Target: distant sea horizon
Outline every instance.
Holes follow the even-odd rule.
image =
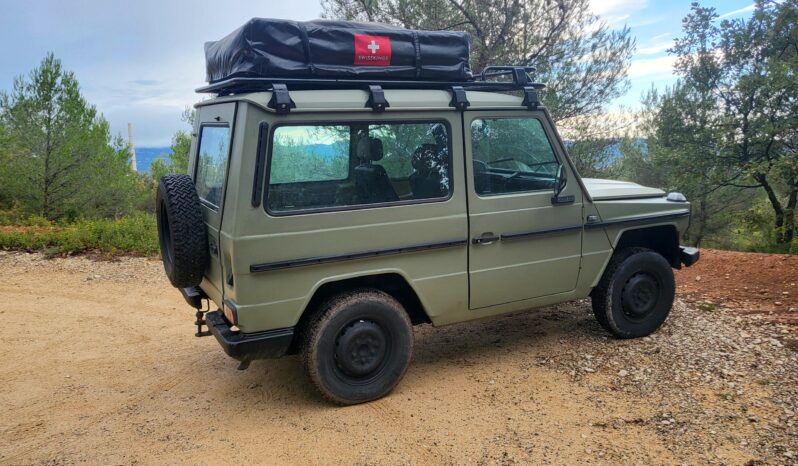
[[[153,162],[158,159],[168,159],[168,157],[172,152],[171,147],[167,146],[163,147],[135,147],[137,171],[142,173],[149,172]]]

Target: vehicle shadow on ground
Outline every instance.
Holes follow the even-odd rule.
[[[517,350],[534,353],[546,353],[563,338],[575,340],[607,338],[606,334],[592,316],[589,304],[574,303],[563,305],[531,310],[510,315],[438,328],[427,326],[418,329],[415,335],[416,339],[415,354],[413,364],[420,366],[446,364],[454,360],[476,358],[489,360]]]
[[[532,310],[511,315],[437,328],[428,325],[416,327],[414,357],[409,370],[409,375],[435,373],[437,378],[444,378],[449,371],[459,372],[464,364],[498,362],[509,353],[517,352],[530,353],[532,358],[555,353],[561,340],[566,339],[573,342],[582,340],[607,339],[607,335],[594,320],[588,303],[580,302]],[[226,392],[238,392],[242,404],[260,404],[274,402],[288,402],[293,405],[321,408],[333,406],[322,399],[305,374],[299,356],[291,356],[276,360],[255,361],[247,371],[237,371],[233,360],[219,361],[219,369],[227,373],[225,385],[219,388]],[[413,390],[406,385],[413,382],[413,377],[406,377],[402,383],[404,390]]]

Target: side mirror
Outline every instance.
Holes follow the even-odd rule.
[[[554,182],[554,192],[551,201],[552,205],[562,205],[574,203],[576,198],[575,195],[560,196],[567,183],[567,177],[563,165],[559,165]]]
[[[558,197],[559,195],[565,187],[567,183],[567,177],[564,168],[563,164],[559,164],[554,182],[554,198]]]

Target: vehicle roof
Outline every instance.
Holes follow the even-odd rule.
[[[292,90],[289,95],[296,105],[290,112],[346,111],[359,110],[367,112],[373,111],[365,105],[369,98],[369,92],[364,90],[348,89],[326,90]],[[384,89],[384,96],[390,106],[385,111],[412,110],[455,110],[451,105],[452,93],[445,90],[423,89]],[[526,108],[522,105],[523,97],[500,92],[466,91],[466,95],[470,104],[469,109],[491,109]],[[272,92],[252,92],[216,97],[202,101],[194,106],[198,107],[228,102],[242,101],[250,103],[270,112],[275,112],[268,104],[272,96]]]

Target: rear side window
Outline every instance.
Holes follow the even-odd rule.
[[[349,166],[349,126],[282,126],[275,129],[272,141],[272,158],[270,178],[270,184],[276,184],[344,180],[348,178]]]
[[[424,122],[400,123],[375,124],[357,123],[332,125],[289,125],[276,127],[271,135],[268,186],[265,203],[269,212],[280,213],[326,209],[343,209],[374,205],[389,205],[405,202],[423,202],[449,199],[451,191],[451,159],[448,127],[440,122]]]
[[[534,118],[475,119],[471,125],[471,136],[473,163],[474,185],[477,194],[482,196],[543,190],[549,190],[553,188],[559,164],[541,122]]]
[[[225,175],[230,141],[229,135],[230,129],[225,126],[203,126],[201,130],[195,183],[198,195],[203,200],[217,208],[220,204]]]

